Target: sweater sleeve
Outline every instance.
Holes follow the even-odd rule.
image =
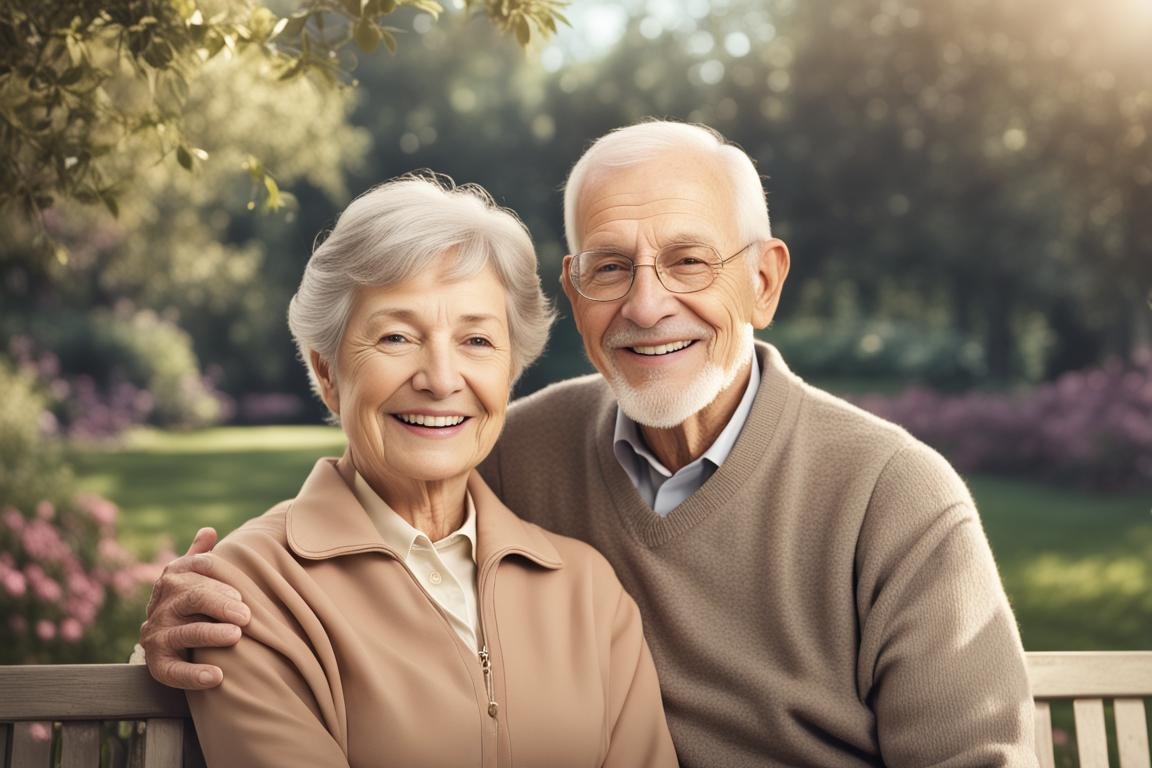
[[[655,667],[643,633],[639,610],[633,599],[621,588],[613,623],[610,658],[608,714],[610,741],[603,768],[658,768],[677,765],[677,759],[668,729]]]
[[[219,665],[224,673],[223,683],[218,688],[187,693],[199,740],[209,767],[220,768],[348,766],[346,754],[335,734],[342,733],[343,714],[334,703],[340,700],[331,690],[329,681],[286,612],[271,599],[268,592],[281,591],[275,583],[274,569],[252,557],[244,559],[257,562],[257,568],[236,567],[235,549],[224,548],[220,560],[222,579],[240,591],[253,616],[239,643],[229,648],[207,648],[194,651],[195,662]]]
[[[962,481],[945,461],[929,449],[916,445],[897,452],[878,478],[860,536],[857,557],[857,601],[860,620],[859,691],[875,712],[878,739],[886,766],[946,765],[951,768],[1037,765],[1033,744],[1032,704],[1022,648],[1017,628],[974,505]]]

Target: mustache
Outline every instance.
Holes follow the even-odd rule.
[[[609,330],[603,338],[604,346],[612,348],[643,346],[678,340],[697,340],[711,338],[712,332],[706,325],[680,320],[674,320],[648,328],[644,328],[630,325]]]

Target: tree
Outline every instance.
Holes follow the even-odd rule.
[[[187,170],[208,157],[206,150],[189,142],[184,125],[189,86],[209,61],[254,50],[261,55],[250,59],[274,78],[293,79],[312,73],[332,82],[349,82],[354,61],[349,44],[371,54],[381,44],[394,51],[396,30],[381,23],[400,6],[413,6],[436,16],[442,10],[437,0],[304,0],[297,11],[281,18],[258,0],[69,0],[47,3],[36,0],[7,0],[0,8],[0,157],[0,208],[16,204],[31,218],[61,198],[103,204],[115,214],[118,198],[139,168],[172,155]],[[554,33],[564,0],[467,0],[466,6],[484,11],[494,23],[526,46],[533,32]],[[128,140],[147,138],[146,155],[126,169],[113,158]],[[278,184],[262,165],[253,165],[266,207],[275,208],[279,202]]]

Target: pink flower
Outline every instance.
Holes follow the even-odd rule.
[[[24,596],[27,590],[27,581],[23,573],[13,570],[9,570],[3,574],[2,581],[5,591],[12,597],[20,597]]]
[[[115,523],[118,513],[118,509],[114,503],[96,494],[90,493],[78,494],[76,500],[82,509],[86,511],[92,519],[101,525],[110,526]]]
[[[44,742],[50,741],[51,737],[51,726],[47,723],[37,722],[30,725],[29,734],[33,740]]]
[[[43,500],[36,505],[36,515],[40,520],[49,521],[55,518],[56,511],[51,501]]]
[[[60,629],[60,634],[61,638],[68,642],[75,642],[81,639],[83,635],[83,628],[78,620],[71,618],[66,618],[61,622]]]
[[[3,512],[2,516],[4,525],[11,531],[15,533],[20,533],[24,526],[25,520],[18,510],[13,507],[6,507]]]
[[[34,590],[37,596],[42,600],[49,603],[56,603],[61,599],[63,592],[58,582],[50,578],[45,578],[36,581],[34,585]]]
[[[61,538],[59,532],[54,526],[42,519],[36,519],[27,524],[22,534],[22,543],[27,554],[34,559],[44,562],[59,562],[67,558],[70,552],[68,545]]]
[[[97,550],[100,558],[107,563],[112,564],[118,564],[130,559],[129,553],[113,538],[102,538],[97,545]]]
[[[37,621],[35,630],[37,637],[41,640],[46,642],[55,638],[56,634],[56,627],[51,621],[44,619]]]

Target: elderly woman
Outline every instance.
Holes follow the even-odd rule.
[[[313,254],[289,310],[289,323],[315,389],[344,430],[349,444],[342,458],[319,460],[296,497],[241,526],[217,547],[223,579],[239,590],[253,614],[240,642],[232,648],[198,651],[195,660],[217,665],[225,671],[222,687],[189,694],[199,738],[210,766],[659,766],[676,764],[654,671],[636,606],[603,558],[587,545],[523,522],[502,505],[474,470],[500,435],[512,382],[543,348],[553,314],[539,287],[534,251],[524,226],[477,187],[449,187],[433,179],[407,177],[378,186],[352,203]]]

